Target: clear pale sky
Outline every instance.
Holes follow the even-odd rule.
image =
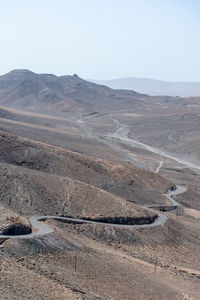
[[[83,78],[104,79],[109,79],[125,77],[143,77],[175,81],[200,81],[200,0],[0,0],[0,75],[13,69],[26,68],[38,73],[53,73],[59,75],[76,73]]]

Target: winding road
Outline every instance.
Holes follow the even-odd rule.
[[[2,235],[0,232],[0,244],[7,239],[29,239],[35,237],[39,237],[48,235],[54,232],[53,228],[41,221],[44,221],[48,219],[52,219],[60,221],[64,221],[69,223],[82,224],[93,224],[120,228],[133,229],[150,228],[158,226],[164,225],[168,218],[168,217],[163,214],[156,212],[151,205],[147,206],[137,206],[149,211],[155,211],[157,217],[154,222],[150,224],[136,225],[117,224],[109,223],[103,223],[103,222],[87,220],[68,217],[52,216],[33,216],[29,219],[32,229],[32,233],[24,235]],[[102,139],[95,136],[86,128],[79,122],[77,117],[72,121],[77,125],[85,132],[87,136],[91,137],[107,145],[121,154],[124,158],[131,160],[135,164],[141,168],[145,167],[130,156],[116,146]],[[174,200],[173,196],[183,193],[188,189],[182,186],[175,186],[168,190],[166,194],[164,194],[170,202],[174,209],[175,209],[181,205]],[[126,135],[127,129],[124,131],[125,128],[120,128],[116,131],[117,135],[111,135],[118,138],[120,133]],[[158,173],[163,164],[161,161],[159,166],[156,170],[156,173]],[[120,134],[120,139],[132,140],[124,136],[123,138]],[[137,143],[144,145],[138,141]],[[145,145],[145,147],[152,148],[150,147]]]
[[[150,224],[136,225],[115,224],[111,223],[105,223],[96,221],[92,221],[67,217],[53,216],[33,216],[29,218],[30,222],[33,232],[29,234],[23,235],[0,235],[0,242],[5,240],[8,239],[27,239],[35,237],[39,237],[48,235],[54,232],[54,229],[47,224],[46,223],[40,221],[44,221],[48,219],[52,219],[60,221],[65,221],[69,223],[82,224],[93,224],[114,227],[129,229],[133,229],[150,228],[162,225],[164,225],[168,218],[168,217],[160,213],[156,212],[157,216],[158,216],[154,222]],[[180,206],[173,198],[174,195],[177,195],[183,193],[187,190],[185,187],[180,186],[176,186],[175,188],[168,190],[166,194],[164,194],[171,203],[171,205],[175,206],[176,207]],[[144,209],[145,209],[149,211],[154,211],[151,206],[147,207],[141,206],[137,206]]]

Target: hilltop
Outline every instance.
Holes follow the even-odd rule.
[[[104,111],[111,109],[121,109],[125,106],[140,105],[142,100],[148,99],[148,96],[139,94],[133,91],[115,91],[105,86],[96,84],[82,79],[76,75],[70,76],[57,76],[50,74],[37,74],[27,70],[14,70],[0,77],[0,105],[2,105],[34,111],[69,113],[86,111],[90,112],[95,110]]]

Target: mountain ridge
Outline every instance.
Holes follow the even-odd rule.
[[[113,108],[115,109],[115,104],[119,107],[126,105],[139,104],[140,100],[149,97],[132,91],[123,90],[117,91],[105,86],[96,84],[82,79],[75,74],[72,76],[68,75],[58,76],[51,74],[37,74],[28,70],[19,70],[14,70],[4,75],[0,76],[0,104],[16,108],[23,108],[34,111],[43,110],[41,111],[65,112],[82,111],[86,110],[90,112],[96,109],[100,111]]]

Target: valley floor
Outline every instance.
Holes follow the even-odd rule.
[[[78,118],[74,121],[75,117],[51,116],[19,111],[1,107],[8,113],[7,118],[0,118],[0,204],[1,230],[10,224],[20,223],[29,224],[29,217],[33,215],[54,215],[89,219],[114,218],[118,217],[151,218],[160,213],[169,218],[162,225],[154,227],[127,228],[108,226],[101,224],[77,224],[56,220],[46,220],[45,224],[53,231],[45,236],[33,237],[29,239],[7,239],[0,245],[0,291],[1,299],[80,299],[84,300],[117,299],[137,300],[142,299],[163,299],[198,300],[200,293],[200,194],[199,186],[200,176],[198,166],[185,165],[171,157],[156,153],[132,141],[134,132],[132,125],[139,116],[117,116],[112,114],[102,115],[94,115]],[[169,206],[170,202],[163,194],[176,184],[186,186],[187,192],[174,196],[181,209],[160,212],[159,208]],[[124,133],[120,124],[124,124],[129,130],[122,140]],[[158,210],[148,211],[141,207],[156,206]],[[191,164],[197,159],[198,152],[192,157]],[[133,164],[135,159],[139,165]],[[162,149],[163,152],[171,149]]]

